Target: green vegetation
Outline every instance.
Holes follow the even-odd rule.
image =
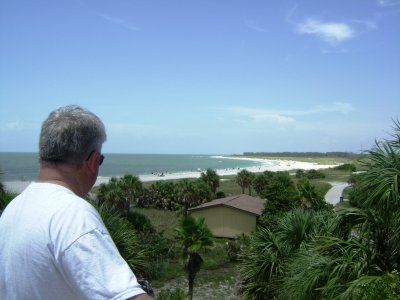
[[[209,186],[211,193],[216,194],[218,188],[220,184],[220,178],[216,172],[216,171],[211,169],[207,169],[205,173],[203,171],[201,174],[201,179]]]
[[[3,190],[4,191],[0,192],[0,217],[2,212],[9,203],[16,195]]]
[[[321,164],[335,164],[352,160],[359,160],[366,156],[364,154],[360,154],[348,152],[328,152],[324,153],[320,152],[245,152],[242,156],[251,157],[275,159],[292,160],[307,162],[313,162]]]
[[[181,247],[182,252],[182,256],[184,260],[184,269],[187,274],[188,282],[188,296],[190,300],[192,300],[193,296],[194,284],[195,278],[201,267],[204,261],[199,252],[204,249],[209,249],[214,245],[213,236],[208,226],[204,223],[204,219],[197,219],[191,216],[186,216],[179,220],[178,226],[176,229],[177,244]]]
[[[98,210],[114,242],[117,246],[121,254],[125,259],[133,271],[137,274],[139,279],[148,277],[150,271],[148,259],[149,254],[139,241],[138,235],[128,220],[118,215],[104,206],[105,207],[99,207]]]
[[[208,170],[198,179],[191,179],[142,183],[134,176],[128,175],[92,190],[97,196],[95,202],[118,248],[145,287],[149,280],[156,291],[155,299],[182,299],[191,298],[195,288],[197,297],[221,299],[301,299],[397,299],[400,290],[400,255],[399,250],[400,238],[400,123],[395,121],[393,139],[375,143],[375,147],[362,156],[343,156],[336,158],[330,156],[300,157],[304,161],[328,160],[343,164],[331,169],[287,172],[265,172],[261,173],[241,172],[236,176],[218,176],[214,170]],[[256,231],[251,236],[241,236],[234,240],[213,239],[204,222],[188,217],[188,209],[219,197],[253,192],[267,201]],[[344,195],[349,200],[338,204],[334,209],[322,199],[334,181],[351,183],[351,187],[346,189]],[[1,190],[2,208],[8,203],[6,193]],[[185,293],[187,283],[189,287],[189,293]]]
[[[252,237],[250,244],[243,256],[249,258],[241,263],[241,294],[247,299],[264,299],[268,298],[291,299],[398,299],[400,277],[398,271],[400,264],[400,255],[398,246],[400,241],[400,125],[397,121],[392,140],[377,142],[376,146],[368,152],[368,157],[363,162],[365,170],[355,182],[351,194],[350,203],[343,205],[336,212],[324,209],[312,214],[308,211],[289,211],[275,224],[270,222],[260,227]]]
[[[100,206],[104,205],[113,210],[125,215],[129,214],[131,204],[136,204],[137,199],[142,189],[142,184],[137,176],[129,175],[125,175],[119,179],[112,177],[108,183],[100,185],[97,191],[97,197],[98,205]]]
[[[2,213],[2,212],[9,203],[16,195],[12,193],[7,192],[2,181],[2,171],[0,171],[0,217]]]
[[[237,184],[241,187],[242,191],[242,195],[243,194],[245,193],[245,189],[248,188],[248,192],[250,196],[251,194],[251,190],[253,182],[255,178],[255,177],[254,173],[248,171],[244,169],[245,170],[242,170],[237,174],[236,179]]]
[[[301,209],[295,209],[284,214],[275,225],[262,226],[252,235],[249,245],[243,252],[241,256],[240,269],[241,282],[240,293],[245,299],[273,299],[279,297],[282,291],[282,282],[287,275],[287,264],[299,249],[305,248],[306,243],[312,241],[315,237],[328,231],[329,223],[326,222],[327,216],[334,214],[333,211],[323,211],[318,213],[306,212]]]
[[[167,289],[160,291],[160,292],[157,296],[156,300],[182,300],[186,299],[187,295],[181,288],[176,288],[172,289]]]
[[[334,169],[339,170],[349,171],[352,172],[356,172],[357,169],[355,164],[351,163],[346,163],[341,165],[340,165],[334,168]]]
[[[323,172],[319,171],[313,169],[305,171],[300,169],[296,171],[296,177],[299,178],[316,179],[321,179],[325,178],[325,174]]]
[[[360,160],[363,156],[347,157],[315,157],[307,156],[309,157],[297,156],[299,157],[293,156],[282,156],[266,155],[268,154],[262,155],[256,155],[252,156],[245,154],[238,157],[261,158],[259,159],[277,160],[286,160],[288,161],[293,160],[301,162],[316,163],[322,165],[332,165],[351,162]]]

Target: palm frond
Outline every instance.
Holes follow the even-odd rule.
[[[128,221],[105,206],[101,206],[98,210],[111,236],[121,255],[127,262],[136,275],[140,277],[146,277],[149,273],[149,263],[147,258],[148,256],[145,249],[138,243],[137,234]]]
[[[350,299],[358,299],[362,300],[375,299],[397,299],[400,294],[400,277],[398,272],[394,271],[395,272],[388,273],[378,276],[362,276],[352,281],[347,285],[347,289],[339,295],[338,294],[337,299],[345,300]]]

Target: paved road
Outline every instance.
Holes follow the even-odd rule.
[[[343,192],[344,189],[350,185],[348,183],[340,182],[330,182],[331,185],[332,183],[332,188],[329,190],[325,196],[325,201],[329,203],[334,205],[340,202],[340,197],[342,196]]]

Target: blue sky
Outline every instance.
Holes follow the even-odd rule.
[[[229,154],[247,151],[359,151],[369,149],[376,139],[386,138],[400,112],[400,0],[285,1],[203,0],[172,1],[164,0],[34,0],[2,0],[0,6],[0,151],[37,151],[37,142],[41,124],[52,109],[69,104],[79,104],[103,118],[109,137],[102,151],[121,153],[164,153]]]

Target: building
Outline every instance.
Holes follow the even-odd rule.
[[[261,214],[264,207],[264,200],[243,194],[215,200],[190,209],[189,210],[192,216],[204,218],[206,223],[215,237],[219,237],[234,238],[242,234],[250,234],[256,227],[258,218]]]

